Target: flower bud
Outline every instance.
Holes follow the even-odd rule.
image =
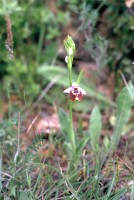
[[[73,55],[73,51],[71,47],[68,48],[68,53],[70,56]]]
[[[68,63],[68,56],[65,57],[65,62]]]
[[[67,54],[72,56],[73,55],[74,55],[76,47],[75,48],[75,44],[72,38],[68,35],[65,39],[64,42],[64,46],[67,53]]]

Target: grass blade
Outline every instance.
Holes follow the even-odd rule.
[[[83,74],[83,70],[81,70],[78,76],[77,80],[77,84],[80,84]]]
[[[81,153],[84,148],[86,144],[89,139],[88,137],[84,137],[78,144],[76,150],[76,157],[78,158],[81,154]]]
[[[123,196],[127,191],[127,189],[123,188],[118,191],[116,193],[113,197],[110,198],[110,200],[122,200],[119,198],[123,197]]]
[[[116,175],[116,169],[114,172],[113,178],[111,182],[107,193],[107,197],[109,198],[113,189],[115,183]]]

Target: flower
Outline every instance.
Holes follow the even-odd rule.
[[[83,96],[86,94],[85,90],[82,89],[78,84],[73,82],[72,84],[73,85],[68,88],[64,90],[64,93],[68,93],[71,100],[74,101],[76,100],[81,101],[83,100]]]

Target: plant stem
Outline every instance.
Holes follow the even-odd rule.
[[[75,138],[75,136],[73,128],[73,124],[72,111],[72,102],[73,101],[69,100],[69,133],[71,144],[72,145],[73,157],[74,157],[76,149]],[[72,60],[73,62],[72,56],[68,55],[68,62],[67,66],[68,64],[69,76],[69,81],[71,87],[72,85]]]
[[[68,55],[68,63],[67,64],[69,72],[69,81],[71,87],[72,85],[72,59],[70,55]]]
[[[73,101],[69,100],[69,129],[70,127],[69,131],[70,139],[72,147],[73,153],[73,157],[75,154],[76,148],[75,145],[76,147],[75,142],[75,136],[73,128],[72,114],[72,102]]]

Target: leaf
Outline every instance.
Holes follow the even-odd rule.
[[[57,66],[53,66],[43,65],[37,69],[37,73],[41,76],[49,81],[54,81],[56,83],[65,87],[68,87],[69,85],[68,71],[67,68],[65,68]],[[104,96],[104,95],[96,91],[96,89],[90,84],[86,81],[82,80],[81,82],[81,86],[86,92],[86,94],[99,100],[102,101],[107,104],[115,107],[115,104]],[[76,82],[77,80],[77,75],[74,71],[73,73],[73,81]]]
[[[117,98],[117,115],[116,122],[115,126],[114,133],[111,140],[111,146],[110,150],[112,154],[113,153],[117,146],[119,142],[124,125],[126,124],[129,118],[130,114],[133,101],[132,95],[131,95],[130,91],[132,90],[133,86],[130,82],[127,87],[123,88],[121,92],[119,94]],[[129,86],[130,92],[128,89]]]
[[[93,110],[90,117],[90,125],[89,129],[90,135],[90,139],[92,144],[96,151],[99,145],[99,140],[102,127],[101,114],[97,106],[93,109]]]
[[[18,186],[14,185],[11,189],[9,194],[10,198],[11,196],[16,197],[16,187]]]
[[[68,155],[70,159],[71,159],[73,155],[72,154],[72,147],[70,142],[64,142],[63,147],[65,151]]]
[[[83,74],[83,70],[81,70],[78,76],[77,80],[77,84],[80,84]]]
[[[111,194],[114,187],[115,182],[116,178],[116,170],[114,170],[114,174],[111,182],[110,183],[107,194],[108,199],[109,198]]]
[[[59,116],[60,126],[61,130],[65,137],[66,138],[68,133],[69,121],[69,117],[68,116],[62,108],[60,108],[59,111]]]
[[[108,137],[109,136],[105,136],[105,137],[103,141],[104,146],[106,150],[106,152],[109,150],[110,146],[110,141]]]
[[[89,139],[89,137],[86,137],[82,139],[77,146],[76,151],[76,157],[78,158],[84,148],[86,144]]]
[[[25,199],[30,200],[32,198],[28,195],[29,194],[23,191],[21,191],[19,196],[19,200],[24,200]]]
[[[0,137],[4,136],[6,134],[4,129],[0,129]]]
[[[131,82],[126,86],[131,97],[134,102],[134,87],[132,83]]]

